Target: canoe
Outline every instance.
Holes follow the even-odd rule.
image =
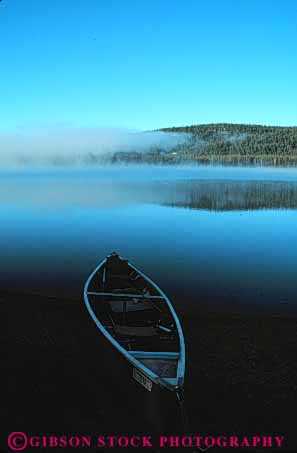
[[[124,258],[113,252],[104,259],[95,269],[87,279],[84,290],[84,299],[87,310],[95,323],[101,335],[117,354],[115,359],[125,364],[126,373],[121,374],[121,385],[124,385],[124,379],[135,387],[147,393],[146,400],[150,399],[150,395],[156,395],[173,394],[181,406],[183,398],[185,368],[185,349],[184,338],[181,325],[177,315],[169,299],[159,287],[153,281]]]

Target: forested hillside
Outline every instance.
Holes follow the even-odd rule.
[[[112,157],[114,161],[122,160],[126,161],[172,163],[192,162],[207,163],[215,162],[239,164],[250,163],[280,165],[297,165],[297,127],[283,127],[237,124],[222,124],[195,125],[182,127],[165,128],[160,131],[186,134],[186,141],[181,145],[175,147],[168,151],[156,148],[145,154],[136,152],[130,153],[118,153]]]

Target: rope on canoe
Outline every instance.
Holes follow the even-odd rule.
[[[180,409],[182,425],[184,431],[188,433],[189,427],[189,420],[188,415],[186,409],[184,398],[184,389],[180,389],[176,391],[176,395],[177,399]],[[203,447],[197,447],[197,449],[203,452],[207,451],[207,450],[212,447],[201,448]],[[192,452],[195,453],[196,449]]]

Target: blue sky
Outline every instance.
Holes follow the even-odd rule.
[[[142,129],[215,122],[236,122],[278,125],[297,125],[297,4],[295,0],[110,0],[1,0],[0,10],[0,131],[9,132],[22,128],[63,125],[85,127],[124,127]]]

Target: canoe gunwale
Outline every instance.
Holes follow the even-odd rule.
[[[175,379],[174,377],[175,385],[167,379],[161,377],[148,368],[135,357],[133,355],[133,351],[128,351],[120,345],[118,341],[106,330],[95,314],[88,297],[90,295],[95,295],[102,296],[109,293],[88,291],[89,284],[94,277],[106,262],[108,257],[105,257],[98,265],[89,276],[84,287],[84,302],[89,313],[99,330],[112,345],[137,369],[144,374],[156,384],[166,388],[172,391],[176,391],[182,388],[184,383],[185,363],[185,346],[183,333],[180,322],[170,301],[164,292],[148,277],[129,262],[128,265],[153,286],[158,291],[161,296],[152,296],[133,294],[126,294],[120,295],[115,293],[111,296],[125,297],[140,297],[144,299],[149,299],[153,298],[160,299],[164,299],[169,308],[176,325],[179,339],[179,352],[177,353],[178,357],[177,374]]]

